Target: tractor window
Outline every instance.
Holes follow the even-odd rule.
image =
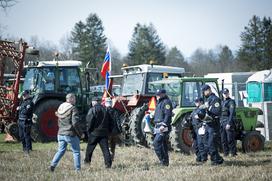
[[[64,91],[66,93],[72,92],[76,93],[80,92],[81,85],[80,84],[80,79],[79,74],[77,68],[59,68],[60,73],[59,71],[60,76],[59,79],[60,91]]]
[[[182,102],[182,106],[187,107],[195,106],[194,101],[197,98],[202,96],[201,91],[201,84],[202,86],[201,82],[184,82],[183,85],[183,93]]]
[[[123,82],[122,95],[132,95],[138,92],[139,93],[141,93],[143,85],[144,78],[144,74],[130,74],[125,76],[124,75]]]
[[[46,91],[54,91],[55,89],[55,72],[54,68],[44,68],[42,69],[42,73],[43,89]]]
[[[155,91],[161,88],[161,87],[156,86],[155,84],[151,84],[151,82],[158,81],[158,80],[162,80],[163,76],[162,73],[148,73],[147,76],[148,74],[147,79],[147,93],[151,94],[155,94],[157,92]]]
[[[38,75],[40,74],[36,73],[39,71],[35,68],[31,68],[27,69],[27,70],[23,86],[23,90],[32,90],[32,91],[37,87]]]
[[[169,83],[164,85],[164,89],[166,90],[168,96],[172,102],[173,103],[173,107],[177,107],[178,106],[179,108],[180,104],[181,93],[180,88],[180,83],[178,82],[172,82],[174,83]]]

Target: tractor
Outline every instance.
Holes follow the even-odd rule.
[[[157,90],[150,86],[150,82],[161,80],[164,78],[169,78],[182,77],[185,71],[184,68],[165,66],[155,65],[151,64],[146,64],[131,66],[125,66],[122,68],[123,74],[121,75],[111,76],[111,84],[115,78],[122,78],[122,86],[121,92],[119,96],[111,96],[113,103],[114,108],[119,111],[122,128],[122,140],[126,145],[135,144],[146,145],[145,137],[145,133],[143,131],[143,127],[142,120],[148,108],[147,104],[154,95]]]
[[[19,140],[18,135],[18,130],[16,108],[19,103],[19,87],[23,90],[30,90],[34,105],[33,122],[31,133],[32,138],[36,141],[43,142],[53,141],[56,140],[58,128],[57,119],[55,112],[60,104],[65,101],[65,97],[67,93],[75,93],[77,98],[77,106],[83,121],[89,107],[89,102],[91,97],[94,96],[90,91],[90,83],[92,78],[96,78],[98,76],[92,76],[94,72],[92,68],[85,67],[82,71],[82,63],[79,61],[71,60],[61,61],[56,59],[52,61],[40,61],[36,59],[24,66],[25,62],[24,58],[26,54],[38,55],[39,51],[29,47],[24,41],[17,42],[0,41],[0,64],[1,71],[0,102],[1,107],[0,110],[0,125],[4,125],[7,133],[13,137],[13,139]],[[10,61],[14,63],[14,77],[8,85],[4,81],[4,73],[5,71],[4,60]],[[23,73],[25,73],[23,85],[21,84]]]
[[[193,141],[191,135],[191,129],[189,124],[188,119],[191,113],[195,107],[194,100],[200,97],[204,97],[201,90],[201,85],[208,84],[216,95],[222,98],[220,94],[219,88],[217,82],[217,78],[189,77],[182,77],[184,78],[163,80],[151,82],[149,86],[155,89],[163,88],[167,90],[167,94],[173,103],[172,130],[170,133],[170,139],[169,139],[171,147],[174,151],[183,152],[181,153],[189,154],[192,150],[192,145]],[[257,151],[264,149],[264,138],[259,131],[256,131],[257,116],[263,113],[257,108],[237,107],[236,112],[236,139],[242,141],[242,148],[244,152]],[[146,129],[150,133],[146,135],[147,142],[152,147],[152,132],[153,126],[152,121],[145,121],[149,119],[151,114],[147,114],[142,121]]]

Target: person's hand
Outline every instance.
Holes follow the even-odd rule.
[[[159,129],[161,133],[164,131],[164,126],[160,126]]]
[[[199,119],[198,115],[197,114],[193,117],[196,119]]]
[[[84,139],[85,137],[85,133],[82,133],[81,135],[81,139]]]
[[[230,129],[230,125],[228,123],[226,126],[226,130],[229,130]]]
[[[20,110],[20,106],[19,105],[16,109],[17,111]]]

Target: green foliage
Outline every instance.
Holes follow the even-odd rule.
[[[272,32],[272,26],[271,19],[265,17],[261,20],[259,17],[254,15],[252,19],[249,22],[248,26],[245,27],[244,32],[241,33],[241,40],[242,44],[239,50],[238,55],[238,61],[243,65],[243,69],[248,71],[249,70],[259,70],[266,69],[270,67],[272,67]]]
[[[96,14],[90,14],[87,18],[85,23],[81,21],[75,24],[75,25],[71,33],[71,40],[73,44],[73,46],[72,51],[76,59],[80,60],[81,61],[85,64],[89,63],[89,67],[101,67],[101,66],[103,62],[106,50],[106,38],[104,34],[104,28],[102,24],[102,22]]]
[[[222,46],[224,47],[220,47],[220,51],[218,55],[218,61],[220,68],[221,72],[229,72],[233,71],[234,65],[234,57],[231,50],[230,50],[228,46]]]
[[[165,65],[172,66],[180,67],[185,68],[185,71],[189,71],[189,65],[185,60],[181,52],[176,48],[178,47],[173,47],[173,49],[172,47],[168,53],[167,52],[166,58]]]
[[[165,47],[157,34],[156,30],[152,24],[148,24],[150,26],[142,25],[138,23],[134,29],[134,33],[133,34],[132,39],[129,43],[129,53],[127,58],[128,58],[130,64],[134,65],[146,63],[150,63],[150,61],[155,61],[157,65],[158,64],[164,64],[165,62]]]

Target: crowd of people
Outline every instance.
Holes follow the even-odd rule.
[[[84,160],[84,164],[90,164],[95,147],[99,144],[103,154],[106,168],[111,168],[112,163],[115,153],[115,144],[109,144],[109,140],[113,139],[113,142],[121,131],[117,123],[118,115],[116,111],[112,106],[111,98],[107,99],[103,106],[98,98],[93,98],[91,107],[86,117],[87,132],[82,131],[82,123],[76,105],[76,96],[72,93],[66,94],[66,101],[60,105],[56,113],[58,120],[58,133],[57,137],[58,143],[58,149],[53,158],[50,165],[50,171],[54,171],[65,152],[69,144],[73,153],[74,167],[78,172],[81,168],[80,138],[88,138],[87,146]],[[196,159],[197,162],[206,162],[209,155],[212,165],[218,165],[224,162],[218,151],[220,144],[222,144],[224,156],[237,156],[235,136],[235,102],[229,96],[229,89],[222,90],[224,100],[221,101],[211,90],[210,86],[206,84],[202,86],[202,90],[205,100],[200,97],[195,100],[196,109],[190,115],[192,126],[193,148],[195,149]],[[165,89],[161,89],[156,92],[157,103],[153,119],[155,124],[154,131],[154,149],[161,165],[164,166],[169,166],[168,142],[169,134],[171,131],[171,120],[173,107]],[[23,100],[17,110],[19,111],[19,132],[24,151],[27,155],[32,150],[32,146],[30,132],[32,123],[33,105],[29,93],[26,89],[23,93]]]

